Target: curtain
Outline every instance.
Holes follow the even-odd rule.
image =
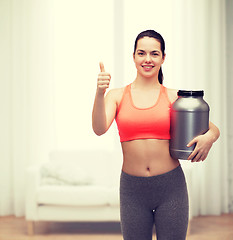
[[[93,0],[83,2],[74,0],[1,0],[0,5],[0,10],[2,21],[0,21],[1,30],[0,34],[2,42],[0,46],[2,51],[0,58],[2,66],[7,66],[1,70],[1,105],[2,109],[1,130],[1,154],[0,164],[1,168],[0,179],[0,216],[12,214],[18,216],[24,216],[25,180],[25,169],[32,165],[46,162],[50,152],[55,150],[102,149],[108,148],[110,150],[115,147],[114,127],[103,137],[99,138],[93,133],[91,125],[91,115],[99,69],[99,61],[103,61],[107,71],[112,72],[114,63],[113,58],[114,33],[113,20],[113,1],[101,0],[97,1]],[[114,87],[114,77],[111,83]]]
[[[182,20],[184,29],[183,34],[183,43],[186,49],[183,59],[182,65],[179,66],[183,71],[182,79],[187,88],[200,88],[205,90],[205,99],[209,104],[211,109],[210,114],[210,120],[219,127],[221,134],[220,138],[213,146],[206,161],[201,164],[194,164],[193,169],[192,185],[192,190],[191,194],[193,215],[219,214],[223,212],[228,212],[228,190],[229,183],[227,137],[227,96],[226,91],[227,87],[226,70],[226,44],[225,5],[224,1],[188,1],[184,6],[186,14]],[[178,55],[180,49],[177,49],[176,56]]]
[[[227,135],[227,124],[231,124],[226,97],[231,95],[226,76],[226,50],[225,1],[217,0],[196,1],[192,0],[163,1],[147,0],[147,5],[138,0],[91,0],[87,1],[65,0],[2,0],[0,4],[0,20],[1,51],[0,62],[2,67],[0,73],[0,100],[2,114],[0,125],[1,132],[0,169],[0,216],[12,214],[18,216],[24,216],[25,176],[25,169],[29,166],[47,161],[49,152],[56,149],[62,150],[93,149],[121,149],[115,123],[106,135],[99,137],[95,136],[91,128],[91,114],[96,86],[96,80],[99,70],[98,62],[103,60],[106,70],[112,73],[111,88],[120,87],[134,80],[136,74],[132,57],[134,40],[139,31],[151,28],[161,33],[165,39],[167,56],[163,68],[165,78],[164,83],[167,87],[176,88],[205,89],[205,98],[211,108],[210,119],[220,128],[221,137],[214,145],[205,163],[193,164],[193,183],[191,195],[195,215],[202,214],[219,214],[227,211],[230,200],[230,189],[232,196],[232,175],[228,168],[229,164],[227,141],[233,134]],[[233,13],[228,9],[227,16]]]
[[[0,160],[1,164],[1,168],[0,209],[0,215],[6,215],[13,214],[17,216],[24,216],[25,176],[25,170],[27,166],[43,161],[47,160],[49,149],[53,148],[54,144],[54,137],[51,119],[52,119],[52,89],[51,81],[52,77],[51,56],[51,17],[50,8],[51,1],[33,1],[25,0],[19,1],[15,0],[9,1],[1,1],[1,10],[4,18],[1,22],[7,34],[1,33],[1,38],[5,40],[2,46],[6,55],[1,56],[2,66],[6,66],[6,69],[3,68],[5,75],[1,80],[3,94],[4,98],[2,102],[4,111],[2,115],[5,122],[1,124],[1,132],[3,131],[1,148],[2,156]]]
[[[179,19],[180,24],[176,24],[176,17],[173,23],[183,28],[183,34],[179,37],[181,46],[175,50],[173,60],[178,56],[181,49],[185,50],[181,56],[182,60],[177,63],[180,75],[180,85],[190,88],[205,89],[205,98],[210,106],[210,120],[219,127],[221,134],[220,138],[213,146],[206,161],[200,164],[193,164],[192,179],[192,184],[190,196],[192,204],[193,215],[219,214],[229,211],[228,207],[229,201],[228,197],[229,191],[229,175],[228,168],[229,164],[227,142],[227,96],[226,59],[226,46],[225,1],[182,1],[185,14]],[[179,14],[178,6],[174,4],[176,14],[177,18]],[[177,34],[175,26],[174,28],[174,36]],[[172,46],[175,48],[175,44]]]
[[[11,84],[10,80],[11,72],[11,67],[10,48],[10,35],[11,37],[10,28],[10,3],[6,1],[0,1],[0,49],[1,53],[0,62],[1,69],[0,74],[0,107],[1,111],[0,126],[1,131],[0,144],[1,148],[0,153],[0,200],[0,215],[8,213],[9,209],[12,205],[13,200],[12,197],[12,190],[11,186],[12,178],[10,173],[11,169],[11,165],[10,161],[11,151],[10,147],[11,143],[11,136],[10,138],[11,130],[11,121],[10,123],[11,115]],[[4,198],[1,196],[4,194]]]
[[[233,1],[229,0],[227,0],[226,3],[226,34],[227,42],[226,40],[227,48],[226,46],[227,52],[226,51],[227,63],[227,103],[228,129],[228,133],[227,137],[228,143],[229,165],[229,206],[231,212],[233,212],[233,163],[231,159],[233,152],[232,145],[233,147],[233,112],[232,108],[233,98],[233,81],[232,83],[233,75],[233,70],[232,66],[233,60],[233,16]]]

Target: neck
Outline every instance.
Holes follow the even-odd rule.
[[[139,75],[138,74],[134,82],[132,83],[134,83],[134,87],[137,87],[145,89],[150,88],[148,89],[155,88],[159,88],[161,84],[159,83],[158,76],[156,79],[155,77],[151,78],[146,78],[142,77]]]

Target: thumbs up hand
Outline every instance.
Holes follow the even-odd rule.
[[[101,61],[99,64],[100,68],[100,72],[98,76],[97,85],[97,91],[99,91],[99,92],[104,94],[107,88],[109,88],[110,81],[111,79],[111,75],[109,73],[105,72],[104,64]]]

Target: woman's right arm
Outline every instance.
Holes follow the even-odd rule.
[[[105,71],[103,63],[100,63],[100,69],[101,71],[98,76],[97,87],[95,99],[93,108],[92,117],[92,126],[95,133],[100,136],[101,135],[105,133],[109,128],[113,121],[115,117],[117,107],[116,100],[114,96],[113,91],[109,91],[107,95],[105,96],[106,89],[110,86],[109,85],[111,79],[111,75]]]

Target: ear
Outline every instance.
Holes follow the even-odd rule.
[[[133,53],[133,58],[135,64],[135,53]]]
[[[166,54],[164,54],[162,62],[162,65],[164,63],[166,56]]]

